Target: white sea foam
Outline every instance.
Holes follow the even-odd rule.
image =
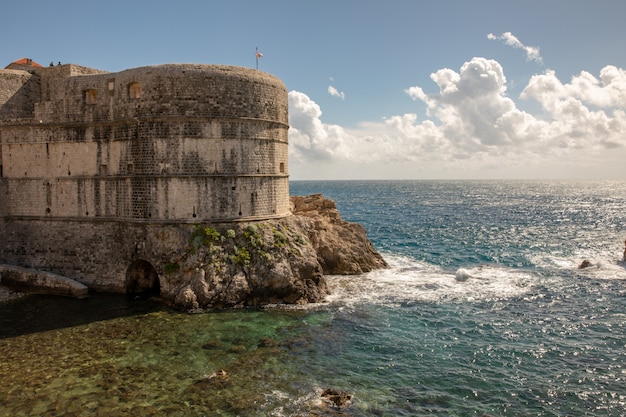
[[[288,393],[276,390],[272,390],[271,394],[266,395],[266,403],[264,406],[270,410],[263,410],[268,416],[277,417],[284,417],[288,416],[299,415],[313,408],[317,408],[323,405],[321,394],[324,391],[320,388],[315,388],[308,393],[299,397],[293,398]],[[278,404],[284,404],[282,406]]]
[[[590,260],[592,265],[587,268],[577,269],[576,272],[579,275],[594,279],[609,280],[626,280],[626,264],[618,261],[600,260]]]
[[[622,262],[616,258],[614,253],[607,252],[603,253],[580,252],[568,257],[557,255],[538,255],[530,260],[539,268],[546,270],[554,270],[566,275],[574,275],[586,277],[593,279],[611,280],[615,279],[620,280],[626,279],[626,263]],[[584,260],[589,260],[590,266],[585,268],[579,268]]]
[[[358,276],[332,276],[328,279],[332,295],[327,298],[330,303],[357,303],[394,304],[412,302],[432,302],[479,301],[493,299],[505,299],[519,296],[529,292],[538,278],[529,272],[493,266],[462,268],[456,271],[447,271],[437,266],[413,260],[407,257],[388,255],[386,259],[390,266],[388,269],[378,270]]]

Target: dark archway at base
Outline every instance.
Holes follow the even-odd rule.
[[[160,285],[158,273],[154,267],[148,262],[144,260],[136,260],[128,268],[126,274],[126,293],[130,295],[160,295]]]

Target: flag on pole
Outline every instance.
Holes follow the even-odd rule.
[[[257,46],[255,55],[256,59],[256,68],[258,71],[258,60],[264,55],[260,52],[259,51]]]

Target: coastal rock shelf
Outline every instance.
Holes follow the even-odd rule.
[[[84,298],[88,297],[88,287],[72,279],[59,275],[53,273],[15,266],[9,265],[0,265],[0,283],[1,285],[17,289],[23,289],[29,292],[38,293],[42,293],[80,298]]]

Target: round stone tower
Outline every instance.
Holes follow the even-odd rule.
[[[172,64],[138,68],[112,73],[71,64],[27,70],[0,69],[0,263],[47,271],[73,278],[96,290],[121,292],[156,287],[169,259],[187,250],[186,238],[198,224],[221,222],[258,221],[288,216],[290,212],[288,182],[288,99],[286,87],[277,77],[253,69],[218,65]]]
[[[288,178],[288,103],[286,87],[277,77],[253,69],[216,65],[168,64],[107,73],[73,65],[40,69],[40,102],[35,102],[32,117],[4,122],[2,127],[4,152],[3,173],[8,189],[8,216],[116,219],[116,220],[182,222],[252,220],[281,217],[289,214]]]

